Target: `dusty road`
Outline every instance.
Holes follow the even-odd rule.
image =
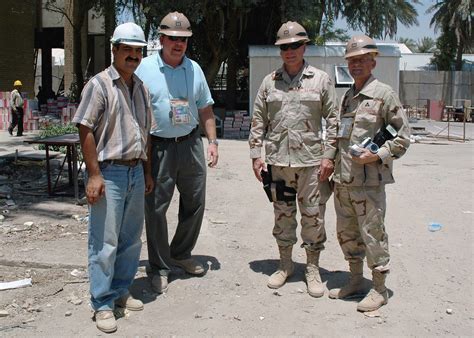
[[[390,302],[380,310],[380,317],[369,318],[357,312],[355,301],[334,301],[326,296],[316,299],[307,295],[303,275],[305,257],[303,249],[295,247],[296,274],[277,292],[266,287],[266,281],[277,265],[277,247],[271,234],[273,219],[272,208],[250,168],[246,141],[222,140],[220,146],[220,162],[217,169],[208,171],[207,209],[200,238],[193,254],[209,267],[206,275],[200,278],[190,277],[179,269],[172,276],[168,294],[158,295],[153,293],[144,274],[146,262],[146,245],[142,246],[142,264],[131,292],[146,303],[144,312],[129,313],[118,320],[117,336],[429,336],[472,336],[474,332],[473,266],[474,150],[472,142],[463,143],[440,140],[412,144],[407,155],[395,163],[395,184],[387,187],[388,207],[386,220],[392,257],[392,271],[387,280],[390,291]],[[86,223],[80,219],[88,214],[86,207],[76,206],[70,198],[45,198],[19,195],[12,192],[17,208],[9,211],[0,227],[0,283],[32,277],[32,287],[0,291],[0,311],[8,311],[8,316],[0,318],[0,336],[90,336],[105,335],[96,329],[88,303],[88,285],[86,275]],[[347,267],[336,240],[333,201],[331,197],[327,210],[327,244],[321,258],[321,273],[327,288],[338,287],[348,279]],[[169,212],[170,224],[175,224],[177,211],[177,192]],[[444,226],[437,232],[428,231],[429,222],[439,222]],[[6,210],[5,199],[0,199],[0,210]],[[369,284],[370,275],[366,267],[364,273]],[[34,221],[33,226],[23,226],[26,221]]]

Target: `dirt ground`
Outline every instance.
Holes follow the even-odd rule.
[[[351,301],[331,300],[326,295],[318,299],[308,296],[303,276],[305,257],[303,248],[295,247],[296,272],[285,286],[276,291],[266,287],[267,277],[277,268],[277,247],[272,236],[273,212],[260,185],[252,176],[246,141],[222,140],[219,147],[221,158],[217,169],[208,171],[207,207],[201,234],[193,254],[209,269],[203,277],[192,277],[178,269],[172,274],[169,291],[162,295],[154,294],[144,273],[147,262],[146,241],[144,234],[141,265],[131,292],[146,303],[144,311],[122,313],[115,336],[444,336],[474,336],[473,262],[474,152],[472,142],[461,143],[438,139],[413,143],[406,155],[395,163],[395,184],[387,186],[387,205],[386,226],[389,234],[391,255],[391,273],[387,279],[390,295],[389,303],[370,317],[356,311],[356,299]],[[11,198],[15,204],[7,206],[8,198],[0,198],[0,210],[5,219],[0,222],[0,283],[31,278],[32,287],[0,291],[0,336],[91,336],[106,335],[96,329],[89,303],[87,272],[87,206],[76,205],[71,197],[49,198],[39,191],[35,196],[35,185],[45,183],[43,166],[31,163],[21,166],[2,160],[0,170],[0,186],[12,186]],[[336,239],[333,198],[328,203],[326,219],[327,242],[320,261],[322,278],[328,289],[340,286],[348,279],[347,267]],[[170,226],[177,224],[177,192],[168,213]],[[18,144],[1,131],[2,149],[12,150]],[[427,228],[432,221],[442,224],[440,231],[432,232]],[[468,125],[468,134],[473,137],[474,125]],[[365,268],[364,275],[370,285],[370,272]],[[428,123],[428,127],[436,129],[443,126]]]

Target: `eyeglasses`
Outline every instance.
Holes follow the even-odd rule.
[[[188,38],[186,37],[169,36],[168,36],[168,39],[174,42],[178,41],[185,42],[186,42]]]
[[[280,50],[285,51],[289,50],[287,49],[295,50],[303,46],[303,43],[299,42],[293,42],[295,43],[288,44],[284,44],[280,45]]]

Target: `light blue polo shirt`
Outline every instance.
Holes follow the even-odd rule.
[[[143,59],[135,73],[144,83],[150,92],[154,118],[157,124],[152,125],[151,134],[156,136],[168,138],[183,136],[189,134],[199,123],[199,115],[198,110],[214,104],[208,85],[201,67],[194,61],[184,56],[182,64],[175,68],[165,64],[161,57],[161,53],[157,53]],[[191,113],[190,124],[185,124],[173,125],[170,114],[171,108],[170,103],[170,99],[184,99],[188,100]]]

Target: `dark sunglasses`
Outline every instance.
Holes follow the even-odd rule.
[[[174,42],[178,41],[185,42],[186,42],[188,38],[186,37],[180,37],[172,36],[168,36],[168,39]]]
[[[289,50],[287,49],[295,50],[303,46],[303,43],[299,42],[293,42],[295,43],[288,44],[284,44],[280,45],[280,50],[285,51]]]

